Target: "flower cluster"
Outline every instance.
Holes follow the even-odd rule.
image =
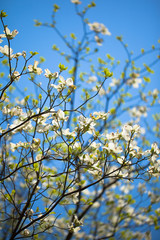
[[[34,73],[38,75],[42,74],[42,69],[38,67],[37,67],[39,62],[38,61],[34,61],[34,64],[33,65],[29,65],[28,68],[29,72],[30,72]]]
[[[88,23],[88,24],[90,28],[90,30],[94,31],[96,34],[99,33],[103,34],[104,35],[109,35],[110,37],[111,34],[107,28],[106,28],[104,24],[96,22],[92,23]]]
[[[139,88],[139,84],[143,83],[142,82],[142,80],[143,79],[139,78],[139,74],[134,73],[130,76],[133,77],[127,80],[127,85],[132,86],[134,88]]]
[[[21,53],[17,52],[19,53],[13,54],[13,49],[8,47],[8,45],[3,46],[5,47],[0,46],[0,52],[5,56],[9,57],[10,59],[10,60],[14,58],[18,59],[19,56],[23,56],[25,59],[26,55],[26,52],[24,51]]]
[[[59,74],[57,73],[59,72],[51,73],[49,69],[45,69],[45,74],[44,75],[45,77],[50,79],[54,78],[58,78]]]
[[[12,49],[7,46],[9,45],[6,45],[3,47],[0,46],[0,52],[6,56],[11,58],[10,59],[14,58],[13,57],[13,53],[12,55],[13,51]]]
[[[110,36],[111,34],[108,29],[109,28],[106,28],[104,24],[96,22],[92,22],[94,23],[88,23],[88,24],[90,28],[90,30],[94,31],[95,35],[94,37],[95,41],[97,44],[97,45],[101,46],[103,42],[103,39],[99,37],[100,32],[102,35],[106,35]]]
[[[58,92],[60,92],[66,88],[67,87],[72,88],[70,89],[75,89],[74,82],[73,84],[73,79],[71,78],[67,78],[66,80],[61,76],[59,76],[59,80],[58,85],[52,84],[50,84],[50,86],[56,89],[57,89]]]
[[[111,83],[110,82],[109,86],[114,87],[119,85],[120,83],[120,79],[112,78]]]
[[[0,34],[0,43],[3,41],[2,38],[8,38],[10,40],[14,38],[18,33],[18,31],[16,30],[14,30],[11,32],[8,27],[5,27],[5,28],[4,32],[3,30],[4,34]]]
[[[108,117],[109,113],[101,112],[95,112],[92,114],[90,114],[90,117],[95,120],[99,120],[100,119],[106,120]]]
[[[18,71],[14,71],[12,74],[12,79],[15,79],[13,80],[18,81],[20,78],[20,73]]]
[[[77,126],[75,130],[78,131],[80,131],[84,133],[86,132],[90,134],[94,134],[95,130],[94,125],[95,127],[95,123],[93,119],[84,117],[85,116],[80,115],[78,118],[79,125]]]
[[[68,224],[68,226],[69,232],[73,232],[76,233],[80,230],[80,226],[84,225],[83,224],[83,220],[79,220],[77,216],[75,215],[74,214],[74,219],[72,223],[70,224]]]
[[[141,117],[147,117],[147,108],[144,106],[139,106],[137,107],[133,107],[133,108],[129,110],[129,112],[131,116],[131,117],[136,118],[137,123],[139,121]]]
[[[87,83],[92,83],[97,81],[98,80],[96,76],[89,76],[88,81],[87,79]]]

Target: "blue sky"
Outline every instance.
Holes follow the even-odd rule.
[[[122,50],[119,44],[114,38],[118,35],[123,35],[124,40],[128,45],[130,50],[132,50],[137,54],[141,48],[148,49],[150,48],[152,44],[157,44],[157,40],[160,39],[160,15],[159,11],[160,7],[160,0],[155,0],[97,0],[96,3],[97,4],[96,8],[92,9],[88,15],[90,22],[96,21],[104,23],[113,35],[110,37],[106,37],[101,53],[103,54],[104,50],[118,59],[122,56]],[[69,34],[71,32],[79,33],[79,20],[74,18],[74,6],[70,2],[70,0],[30,0],[26,1],[20,0],[3,0],[1,3],[1,9],[4,9],[8,15],[6,22],[10,27],[12,29],[16,28],[20,33],[12,43],[13,48],[17,51],[27,50],[28,51],[37,51],[47,59],[46,65],[50,64],[50,60],[54,53],[51,49],[53,43],[61,44],[55,33],[46,28],[35,28],[34,26],[33,19],[37,19],[43,22],[50,22],[53,4],[56,3],[61,6],[61,8],[57,21],[59,27],[65,34]],[[82,0],[83,3],[90,2],[87,0]]]
[[[160,39],[160,0],[96,0],[96,7],[89,12],[88,17],[91,22],[97,21],[105,24],[108,29],[112,33],[111,37],[107,36],[106,35],[104,45],[100,49],[99,56],[103,57],[108,52],[118,60],[124,61],[126,57],[124,51],[115,37],[121,35],[123,36],[124,40],[128,45],[130,52],[132,49],[135,53],[139,53],[141,48],[150,49],[152,45],[158,46],[157,40]],[[51,50],[52,45],[56,44],[62,48],[63,44],[54,32],[47,28],[41,27],[36,28],[34,25],[33,19],[37,19],[43,22],[50,22],[52,12],[53,4],[58,4],[61,8],[57,18],[57,24],[64,34],[69,35],[69,33],[73,32],[78,35],[81,30],[79,23],[79,19],[74,17],[74,7],[69,0],[29,0],[25,1],[21,0],[1,0],[1,9],[7,12],[8,16],[5,20],[5,22],[11,30],[17,29],[19,33],[13,41],[11,46],[14,50],[14,52],[20,52],[24,50],[28,51],[38,51],[40,56],[44,56],[47,60],[44,64],[44,68],[48,68],[54,71],[58,71],[58,65],[61,60],[61,58]],[[157,65],[155,69],[157,72],[153,78],[153,82],[152,87],[158,87],[158,83],[160,74],[160,70]],[[80,0],[84,3],[89,3],[89,0]],[[154,234],[153,240],[157,239],[156,234]]]

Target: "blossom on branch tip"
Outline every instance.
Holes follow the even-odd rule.
[[[18,60],[18,57],[23,55],[24,54],[19,52],[15,54],[13,54],[13,58],[17,58]]]
[[[93,175],[94,179],[98,179],[101,178],[102,174],[102,169],[97,165],[99,164],[95,163],[94,164],[90,166],[87,170],[87,172]]]
[[[97,44],[97,45],[102,46],[103,40],[103,39],[96,35],[95,36],[95,40]]]
[[[123,164],[125,161],[125,156],[120,156],[122,157],[117,157],[117,161],[119,164]]]
[[[49,79],[54,78],[58,78],[59,75],[58,72],[51,73],[49,69],[45,69],[45,74],[43,75],[47,78],[51,78]]]
[[[87,79],[87,83],[92,83],[97,81],[98,80],[96,76],[89,76],[88,81]]]
[[[73,79],[71,78],[67,78],[66,83],[67,86],[69,87],[73,86]]]
[[[37,138],[33,138],[33,143],[32,141],[31,148],[34,150],[32,151],[37,151],[40,146],[41,140],[39,138],[35,139]]]
[[[67,137],[71,137],[71,138],[76,136],[76,135],[75,131],[71,132],[70,133],[69,128],[65,129],[62,129],[62,134],[66,136]]]
[[[3,47],[0,46],[0,52],[6,56],[11,58],[10,59],[13,57],[12,52],[13,54],[13,50],[12,49],[7,46],[9,45],[6,45]]]
[[[106,120],[108,118],[109,112],[108,113],[102,112],[94,112],[93,114],[94,115],[90,114],[90,117],[95,120],[101,119]]]
[[[27,217],[31,217],[34,213],[33,209],[28,209],[26,212]]]
[[[20,78],[20,73],[18,71],[14,71],[12,74],[12,76],[13,80],[18,81]]]
[[[84,132],[84,133],[86,132],[90,134],[94,134],[95,130],[94,126],[96,125],[94,121],[92,120],[94,119],[88,118],[87,118],[81,115],[81,116],[78,117],[79,125],[76,129],[76,130],[80,130]]]
[[[117,144],[113,142],[110,142],[103,147],[103,148],[109,151],[109,152],[113,151],[115,153],[119,153],[123,152],[123,150],[121,146],[117,146]]]
[[[21,233],[25,236],[29,236],[30,235],[30,231],[28,229],[24,229],[23,233]]]
[[[77,216],[75,215],[74,214],[73,222],[70,224],[68,224],[68,228],[69,232],[73,232],[76,233],[80,230],[80,226],[84,225],[83,224],[83,220],[79,220]]]
[[[81,1],[77,0],[71,0],[72,3],[77,4],[81,4]]]
[[[40,75],[42,73],[42,69],[37,67],[37,66],[39,62],[38,61],[34,61],[34,64],[33,65],[29,65],[28,68],[29,72],[32,72],[38,75]]]
[[[68,115],[66,118],[65,115],[64,110],[63,112],[60,108],[57,112],[57,116],[59,120],[67,121],[68,119]]]
[[[71,194],[66,197],[73,199],[72,200],[75,205],[78,201],[79,192],[78,194],[78,192]],[[70,193],[74,191],[75,190],[72,186],[70,189],[69,187],[68,193]]]
[[[127,80],[127,85],[132,86],[134,87],[132,88],[139,88],[139,84],[143,83],[142,82],[142,80],[143,79],[139,78],[139,74],[133,73],[131,76],[131,78]]]
[[[5,38],[6,37],[10,40],[14,38],[18,33],[18,31],[16,30],[14,30],[11,32],[8,27],[5,27],[5,28],[4,32],[3,30],[4,34],[0,34],[0,38]]]
[[[88,24],[90,28],[90,30],[94,31],[96,33],[102,33],[104,35],[109,35],[110,37],[111,34],[107,28],[106,28],[104,24],[96,22],[92,23],[88,23]]]
[[[151,94],[152,94],[153,98],[157,98],[159,93],[160,93],[160,91],[158,89],[154,89]]]
[[[114,140],[119,139],[120,135],[118,131],[117,132],[113,132],[105,134],[103,134],[107,140]]]
[[[151,146],[151,152],[152,150],[155,154],[159,155],[160,153],[160,149],[158,147],[157,143],[155,141]]]
[[[132,139],[133,137],[133,133],[134,135],[135,137],[136,135],[137,134],[141,133],[141,131],[142,131],[139,125],[137,124],[136,124],[132,126],[128,124],[125,124],[122,128],[121,136],[127,141],[129,141],[131,138],[131,133],[132,135]]]
[[[77,216],[75,214],[74,217],[74,223],[76,227],[79,226],[83,225],[83,220],[79,220]]]
[[[59,92],[66,88],[67,87],[74,89],[77,87],[73,84],[73,79],[71,78],[67,78],[66,80],[62,77],[64,76],[59,76],[59,78],[58,85],[52,84],[50,84],[50,86],[55,88]]]
[[[129,110],[130,115],[135,118],[137,118],[137,121],[139,121],[142,116],[145,117],[147,117],[147,110],[146,106],[140,106],[136,107],[133,107],[133,108]]]

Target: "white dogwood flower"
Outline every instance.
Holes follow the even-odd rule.
[[[37,67],[39,62],[38,61],[34,61],[34,64],[33,65],[29,65],[28,68],[29,72],[33,72],[38,75],[40,75],[42,73],[42,69]]]
[[[20,78],[20,73],[18,71],[14,71],[12,74],[12,78],[16,81],[18,81]]]
[[[12,52],[13,54],[13,50],[12,49],[7,46],[9,45],[6,45],[3,47],[0,46],[0,52],[6,56],[9,57],[9,55],[11,59],[13,57]]]
[[[30,231],[28,229],[24,229],[23,233],[21,233],[25,236],[29,236],[30,235]]]
[[[45,69],[45,74],[43,75],[47,78],[58,78],[59,75],[58,72],[51,73],[51,72],[49,69]]]
[[[82,3],[78,0],[71,0],[72,3],[76,4],[80,4]]]
[[[96,76],[89,76],[88,81],[87,79],[87,83],[92,83],[97,81],[98,80]]]
[[[127,85],[132,86],[134,88],[139,88],[139,84],[143,83],[142,82],[142,80],[143,79],[136,77],[140,75],[138,74],[134,74],[133,77],[127,80]]]
[[[73,86],[73,79],[71,78],[67,78],[66,83],[67,86],[69,87]]]
[[[18,31],[16,30],[14,30],[11,32],[8,27],[5,27],[5,28],[4,32],[3,30],[4,34],[0,34],[0,38],[5,38],[6,37],[11,40],[12,39],[18,34]]]
[[[96,33],[102,33],[104,35],[109,35],[110,37],[111,34],[107,28],[106,28],[104,24],[96,22],[92,23],[88,23],[89,26],[91,30],[95,32]]]

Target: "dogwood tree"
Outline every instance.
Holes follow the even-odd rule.
[[[75,12],[80,19],[82,24],[83,33],[80,39],[72,32],[69,37],[64,36],[57,26],[56,19],[60,6],[53,5],[52,23],[45,23],[35,20],[35,25],[41,27],[48,27],[56,33],[63,42],[68,51],[64,52],[57,45],[53,45],[52,49],[65,58],[56,69],[43,69],[44,58],[37,59],[37,52],[15,52],[12,48],[12,41],[16,41],[17,29],[10,30],[6,23],[7,14],[2,10],[0,17],[3,31],[0,35],[0,54],[2,67],[0,93],[1,122],[0,131],[0,225],[0,239],[91,239],[97,240],[104,239],[151,239],[151,228],[159,229],[160,209],[158,205],[160,201],[159,189],[157,185],[159,180],[160,166],[158,139],[159,135],[160,115],[154,111],[154,123],[147,120],[147,113],[160,106],[159,89],[146,90],[151,81],[154,65],[159,63],[159,47],[153,46],[147,51],[142,50],[138,56],[134,56],[128,49],[121,36],[116,37],[127,53],[126,63],[121,69],[121,73],[118,79],[114,76],[120,63],[107,53],[104,60],[98,56],[98,47],[103,44],[104,36],[110,37],[110,31],[103,23],[92,22],[86,17],[89,10],[96,6],[94,1],[83,7],[78,0],[71,1],[75,6]],[[25,91],[19,88],[19,81],[30,82],[30,88]],[[149,58],[151,62],[138,65],[139,60],[145,61],[145,57],[153,53],[157,54]],[[97,53],[98,61],[93,63],[89,59]]]

